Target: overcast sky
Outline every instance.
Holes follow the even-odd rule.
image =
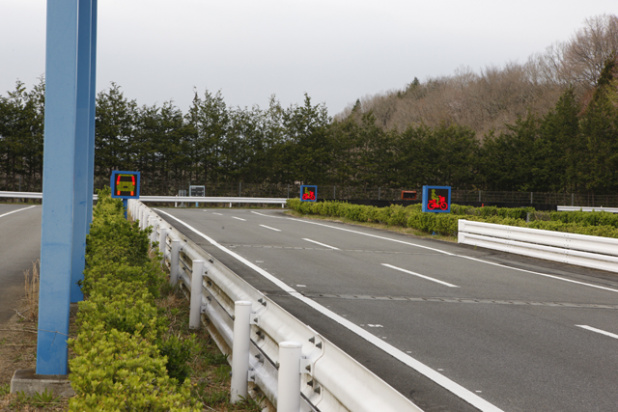
[[[458,69],[469,68],[476,72],[488,67],[501,67],[510,62],[524,63],[531,54],[541,53],[552,44],[569,40],[588,18],[606,14],[618,14],[618,0],[250,0],[99,0],[97,90],[108,89],[112,81],[120,85],[127,98],[136,100],[139,105],[160,105],[171,99],[184,113],[191,104],[194,88],[202,95],[205,90],[221,92],[228,106],[250,107],[256,105],[266,109],[270,95],[275,95],[284,107],[302,103],[306,92],[315,104],[323,102],[334,116],[358,98],[403,88],[416,77],[422,82],[430,78],[454,74]],[[21,80],[30,88],[45,71],[45,42],[46,0],[0,0],[0,96],[14,89],[16,80]]]

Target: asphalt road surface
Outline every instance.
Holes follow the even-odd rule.
[[[399,234],[327,221],[291,218],[276,210],[212,209],[160,209],[178,218],[182,223],[162,213],[167,220],[210,253],[286,309],[353,356],[426,411],[618,411],[618,275]],[[253,269],[236,259],[230,252],[240,255],[260,269]],[[304,299],[294,297],[289,290],[300,292]]]
[[[15,314],[14,309],[18,307],[19,300],[25,296],[24,281],[24,272],[29,269],[32,274],[33,263],[38,260],[40,253],[41,223],[41,206],[32,206],[21,204],[0,204],[0,323],[6,322]]]

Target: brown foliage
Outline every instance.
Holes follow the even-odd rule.
[[[586,20],[583,28],[577,31],[572,40],[547,47],[545,53],[530,57],[525,64],[508,63],[504,68],[489,67],[478,74],[464,67],[452,76],[432,79],[422,83],[416,80],[403,89],[360,99],[360,112],[373,112],[377,125],[387,130],[394,129],[400,131],[422,124],[432,127],[453,124],[470,127],[480,139],[491,131],[502,132],[508,124],[513,124],[517,118],[526,116],[530,112],[543,115],[553,108],[557,100],[567,87],[572,86],[580,98],[588,94],[594,87],[607,59],[618,51],[618,17],[611,15],[603,15]],[[353,107],[351,106],[335,117],[340,119],[351,115]]]

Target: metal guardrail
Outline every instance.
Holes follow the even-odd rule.
[[[227,355],[232,367],[232,403],[248,394],[262,393],[267,400],[264,411],[303,411],[403,412],[407,411],[422,412],[418,407],[374,374],[315,331],[301,322],[185,237],[151,209],[139,201],[129,200],[130,215],[139,220],[141,228],[152,227],[151,242],[159,242],[160,250],[170,271],[170,281],[179,283],[190,295],[190,328],[206,327],[222,352]]]
[[[175,203],[180,202],[208,203],[229,204],[230,206],[233,204],[281,204],[283,208],[288,200],[285,198],[261,198],[239,197],[200,197],[178,196],[140,196],[140,201],[144,202]]]
[[[511,253],[570,264],[609,271],[618,272],[618,239],[518,227],[470,221],[460,219],[458,225],[458,243],[466,244]]]
[[[569,199],[571,206],[558,206],[558,211],[576,211],[580,210],[589,211],[609,211],[613,213],[618,213],[618,208],[611,208],[600,206],[573,206],[575,204],[616,204],[616,196],[598,196],[592,200],[584,196],[544,193],[502,192],[484,192],[478,191],[473,192],[453,190],[453,203],[462,202],[494,202],[517,203],[523,205],[535,203],[559,204]],[[256,197],[213,196],[209,197],[174,196],[141,196],[140,201],[145,202],[152,202],[169,203],[186,202],[231,204],[278,204],[285,205],[287,198],[281,197],[270,197],[266,198]],[[391,200],[400,200],[401,189],[377,189],[360,193],[355,197],[364,198]],[[342,198],[341,188],[338,192],[336,187],[329,187],[321,186],[320,198],[327,200],[343,200],[353,198],[352,191]],[[41,199],[43,194],[36,192],[12,192],[0,191],[0,198]],[[94,198],[98,198],[95,193]]]
[[[0,198],[7,198],[28,199],[42,199],[42,193],[38,192],[12,192],[0,191]]]
[[[568,206],[557,206],[557,211],[572,211],[595,212],[603,212],[601,211],[612,213],[618,213],[618,208],[598,207],[590,207]]]
[[[195,203],[230,204],[230,206],[233,204],[280,204],[283,208],[286,204],[288,198],[266,198],[244,197],[200,197],[178,196],[141,196],[139,200],[143,202],[170,203],[176,203],[180,202]],[[33,199],[42,199],[43,195],[39,192],[0,192],[0,198]],[[93,199],[97,199],[98,195],[94,194]]]

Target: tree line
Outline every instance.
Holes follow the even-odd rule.
[[[503,131],[486,133],[482,138],[470,127],[446,122],[432,127],[422,124],[409,127],[402,131],[381,128],[373,113],[354,109],[345,118],[331,119],[324,104],[314,104],[306,94],[303,103],[283,108],[274,96],[265,110],[257,106],[251,108],[227,107],[221,92],[196,94],[186,114],[169,101],[160,106],[139,106],[135,100],[129,100],[117,84],[98,94],[96,112],[95,187],[106,185],[113,170],[139,170],[142,174],[144,194],[174,194],[192,184],[213,187],[236,184],[292,184],[299,181],[307,184],[403,188],[419,188],[425,184],[449,185],[457,189],[611,194],[618,190],[618,70],[615,56],[608,59],[593,91],[585,100],[578,98],[573,87],[566,87],[552,109],[542,115],[531,111],[504,127]],[[42,81],[30,91],[19,81],[15,90],[0,98],[0,190],[37,191],[41,189],[43,141],[44,85]]]
[[[307,94],[301,103],[283,107],[273,95],[267,107],[228,107],[221,92],[197,92],[185,113],[171,101],[149,107],[127,97],[116,83],[97,95],[95,126],[95,188],[108,184],[112,170],[140,170],[143,194],[173,195],[191,185],[205,185],[209,194],[219,187],[305,183],[323,185],[417,189],[426,184],[448,185],[461,190],[556,192],[560,193],[613,194],[618,190],[618,17],[602,16],[591,20],[571,41],[551,47],[545,55],[535,57],[524,67],[509,65],[503,70],[489,70],[480,75],[462,73],[452,78],[432,80],[422,83],[417,78],[403,91],[357,103],[331,119],[324,104],[314,104]],[[29,90],[18,80],[14,90],[0,96],[0,190],[41,191],[42,184],[43,138],[45,84],[43,79]],[[406,101],[412,111],[403,111]]]

